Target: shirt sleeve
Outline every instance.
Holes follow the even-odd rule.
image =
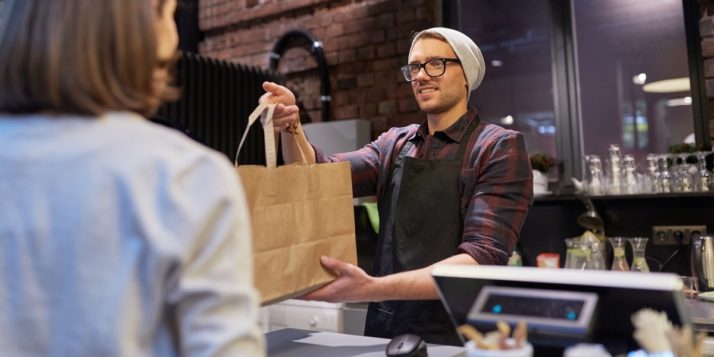
[[[509,132],[496,140],[483,153],[484,163],[475,168],[466,171],[475,178],[476,184],[464,218],[464,232],[459,252],[469,254],[480,264],[505,265],[512,251],[533,198],[532,187],[532,173],[522,133]]]
[[[178,184],[174,186],[175,201],[195,224],[184,226],[185,231],[176,234],[192,234],[187,240],[188,251],[180,266],[172,275],[168,284],[168,302],[174,311],[181,355],[194,356],[265,356],[264,338],[258,324],[258,299],[253,283],[252,241],[247,205],[238,176],[228,163],[218,162],[217,157],[201,161],[178,176]]]
[[[326,157],[322,151],[317,147],[313,145],[315,150],[317,163],[336,162],[341,162],[346,161],[350,162],[353,188],[353,196],[358,197],[376,195],[379,171],[380,171],[380,159],[386,151],[385,148],[389,147],[390,140],[394,141],[395,136],[393,131],[389,131],[384,133],[376,140],[355,151],[345,153],[341,153]]]

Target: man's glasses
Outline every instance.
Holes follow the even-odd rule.
[[[445,72],[447,62],[461,63],[459,59],[451,58],[436,58],[421,64],[408,64],[400,68],[403,75],[407,82],[411,82],[415,80],[419,73],[422,67],[428,76],[433,77],[437,77],[442,76]]]

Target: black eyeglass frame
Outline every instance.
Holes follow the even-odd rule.
[[[413,79],[411,73],[411,72],[415,72],[418,76],[419,71],[423,68],[425,72],[429,77],[433,78],[443,76],[446,70],[446,63],[457,63],[461,64],[461,61],[457,58],[435,58],[423,63],[413,63],[405,65],[400,68],[402,73],[404,77],[407,82],[412,82],[416,80],[415,75]],[[426,66],[430,63],[436,61],[441,61],[443,66],[441,73],[437,75],[433,75],[429,73]]]

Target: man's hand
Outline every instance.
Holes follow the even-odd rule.
[[[277,104],[275,110],[273,118],[275,132],[278,133],[289,127],[294,121],[299,120],[298,111],[294,94],[288,89],[285,87],[272,82],[265,81],[262,86],[266,93],[262,95],[259,101],[261,104],[268,103],[272,103]]]
[[[335,272],[338,276],[334,281],[319,289],[301,297],[299,299],[310,300],[316,300],[330,302],[356,302],[371,301],[374,299],[369,295],[376,283],[376,279],[370,276],[362,269],[352,264],[349,264],[333,258],[322,256],[320,259],[321,264],[326,268]]]

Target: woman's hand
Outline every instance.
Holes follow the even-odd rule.
[[[275,110],[273,117],[274,129],[276,134],[291,127],[294,128],[299,123],[298,108],[296,104],[296,100],[294,95],[290,90],[285,87],[272,82],[265,81],[262,86],[266,93],[262,95],[259,101],[261,104],[268,103],[272,103],[277,104]]]

